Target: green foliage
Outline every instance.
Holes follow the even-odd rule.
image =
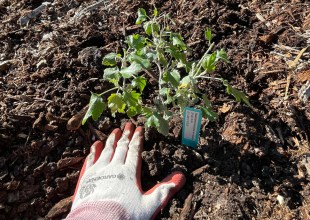
[[[87,111],[84,118],[83,117],[82,125],[84,125],[89,117],[91,117],[94,119],[92,120],[97,120],[105,109],[106,109],[107,105],[103,100],[100,94],[98,94],[91,92],[91,96],[88,110]]]
[[[186,106],[195,106],[201,110],[204,117],[213,122],[218,119],[217,113],[213,111],[211,103],[206,95],[201,93],[197,85],[200,80],[214,80],[221,81],[226,88],[227,93],[233,95],[237,101],[250,104],[245,94],[229,85],[227,81],[221,78],[216,78],[213,74],[219,62],[229,62],[226,52],[222,49],[211,52],[214,44],[211,41],[213,37],[210,28],[205,29],[205,37],[208,42],[209,48],[199,60],[195,61],[188,60],[186,55],[188,49],[181,35],[170,30],[169,25],[174,24],[171,18],[166,14],[158,14],[158,10],[155,8],[151,17],[149,17],[144,9],[139,8],[136,24],[142,25],[145,33],[144,35],[136,34],[130,35],[126,38],[127,48],[123,48],[123,54],[110,53],[104,56],[102,63],[106,67],[103,75],[103,79],[113,84],[115,87],[101,94],[92,93],[89,108],[83,120],[83,124],[91,116],[95,121],[108,106],[113,116],[118,113],[127,114],[128,118],[140,114],[146,116],[146,127],[156,127],[161,134],[167,135],[169,132],[169,121],[173,115],[170,108],[178,109],[181,114]],[[147,106],[143,103],[142,94],[147,85],[148,79],[146,76],[151,76],[158,79],[158,92],[156,89],[156,96],[153,101],[153,106]],[[105,102],[101,96],[113,90],[117,92],[110,94]],[[158,68],[157,69],[154,76],[154,67]]]
[[[138,17],[136,21],[137,26],[138,25],[147,20],[147,17],[145,9],[141,8],[139,8],[138,11]]]
[[[226,85],[226,90],[228,94],[232,94],[238,102],[244,101],[242,102],[246,103],[249,107],[251,105],[248,99],[245,94],[241,91],[238,90],[234,88],[228,84],[227,80],[223,80],[223,83],[225,87]]]
[[[205,39],[208,40],[209,44],[211,43],[212,38],[213,38],[211,29],[209,28],[208,27],[205,31]]]

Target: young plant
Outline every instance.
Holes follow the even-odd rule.
[[[156,127],[158,131],[164,135],[168,135],[169,129],[168,121],[173,116],[172,108],[177,110],[180,115],[186,106],[194,106],[202,111],[204,117],[212,121],[216,120],[218,117],[217,113],[212,110],[211,104],[207,96],[200,91],[197,86],[199,80],[212,80],[221,81],[226,88],[227,93],[233,95],[238,102],[242,101],[249,105],[250,104],[245,94],[229,85],[227,81],[221,78],[214,77],[212,73],[215,71],[217,65],[220,61],[229,63],[226,52],[222,49],[211,52],[214,45],[212,42],[212,33],[210,29],[205,30],[205,37],[208,42],[209,48],[198,61],[189,61],[186,56],[187,47],[181,35],[170,30],[170,25],[174,23],[167,13],[159,15],[155,7],[152,17],[149,17],[144,9],[140,8],[138,11],[138,17],[135,24],[142,24],[145,32],[144,36],[138,34],[134,34],[127,37],[126,42],[128,47],[123,49],[123,54],[110,53],[103,57],[103,65],[107,67],[104,71],[103,78],[114,85],[113,88],[100,94],[92,93],[88,110],[82,122],[84,124],[90,116],[96,121],[105,109],[110,108],[113,117],[117,113],[127,114],[129,118],[139,114],[143,115],[147,118],[146,127]],[[156,96],[153,101],[153,105],[143,103],[142,94],[150,78],[157,82]],[[105,100],[101,96],[112,91],[116,91]],[[156,74],[151,70],[156,66]]]

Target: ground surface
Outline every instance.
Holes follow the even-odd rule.
[[[310,101],[302,101],[298,93],[310,78],[309,67],[309,49],[299,52],[309,46],[310,14],[309,1],[267,1],[223,0],[189,1],[153,1],[160,12],[170,12],[176,23],[174,29],[183,34],[186,43],[190,45],[189,56],[194,59],[202,55],[207,47],[203,37],[203,30],[207,27],[212,28],[217,48],[226,48],[232,64],[222,66],[214,73],[229,80],[231,84],[246,92],[254,109],[235,102],[232,97],[228,96],[220,84],[203,82],[199,86],[208,94],[220,116],[218,122],[203,121],[199,148],[195,150],[180,145],[180,132],[181,120],[176,117],[171,125],[170,136],[164,137],[152,130],[146,130],[143,157],[142,183],[145,190],[174,170],[181,170],[187,175],[187,182],[184,188],[173,198],[159,215],[159,219],[310,219],[310,161],[309,146],[310,124]],[[102,56],[109,52],[121,50],[125,36],[142,30],[134,24],[137,8],[143,7],[152,12],[152,2],[132,0],[112,1],[112,5],[103,5],[73,21],[74,14],[96,1],[56,0],[25,26],[21,26],[19,19],[42,4],[42,0],[0,0],[0,214],[0,219],[38,219],[43,218],[60,219],[68,213],[71,204],[70,197],[73,193],[82,164],[92,142],[96,139],[103,139],[115,128],[123,125],[128,119],[120,114],[113,119],[107,111],[98,122],[91,122],[81,127],[67,121],[86,106],[89,100],[90,91],[102,92],[111,86],[102,82]],[[150,87],[146,90],[152,93],[157,87]],[[136,124],[140,124],[140,119],[130,119]],[[292,63],[299,54],[301,58]]]

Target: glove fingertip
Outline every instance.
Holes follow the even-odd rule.
[[[174,172],[167,177],[168,178],[172,180],[168,180],[169,183],[173,183],[175,184],[175,188],[173,190],[177,192],[178,191],[184,186],[186,182],[186,178],[184,174],[183,173],[179,171],[176,171]]]
[[[103,143],[100,141],[96,141],[91,147],[91,153],[95,153],[94,154],[93,164],[96,163],[96,162],[100,156],[103,149]]]
[[[162,209],[166,206],[169,200],[185,185],[186,179],[185,175],[181,172],[179,171],[175,171],[168,176],[160,183],[156,186],[154,187],[159,187],[163,186],[164,187],[165,185],[173,183],[175,186],[171,188],[170,189],[168,193],[157,209],[156,209],[151,218],[151,219],[155,219],[155,218],[160,211]]]

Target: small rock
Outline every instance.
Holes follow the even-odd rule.
[[[38,69],[47,65],[47,61],[44,59],[42,60],[40,60],[37,64],[36,66],[37,68]]]
[[[283,196],[279,195],[278,195],[276,199],[277,199],[277,200],[280,205],[284,204],[285,200],[285,198]]]
[[[310,80],[308,80],[301,88],[298,94],[298,96],[303,102],[307,102],[309,100],[310,96]]]
[[[300,160],[300,164],[304,171],[305,175],[306,175],[310,176],[310,154],[304,154],[302,157],[301,162]]]

